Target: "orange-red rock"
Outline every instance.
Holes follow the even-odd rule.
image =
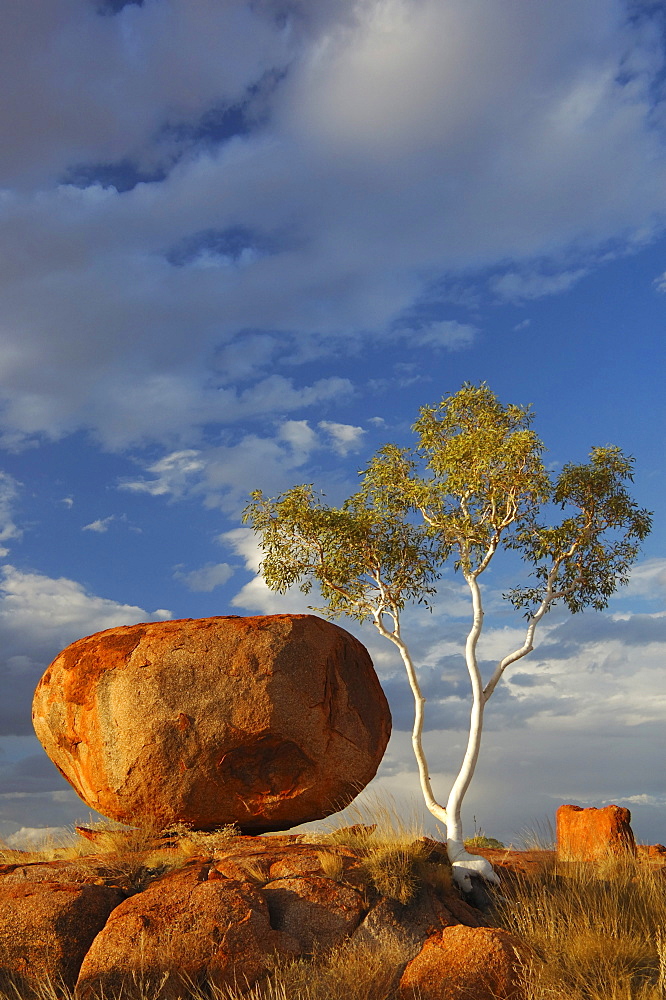
[[[0,972],[11,977],[22,995],[48,977],[70,989],[74,987],[81,964],[94,938],[103,927],[110,913],[126,897],[120,889],[104,886],[43,882],[0,886]]]
[[[495,1000],[522,1000],[524,993],[521,984],[523,968],[531,962],[533,957],[528,947],[518,938],[503,929],[483,927],[473,928],[460,925],[445,928],[429,938],[417,956],[408,963],[400,981],[399,994],[400,1000]]]
[[[110,629],[74,643],[55,659],[37,686],[33,707],[34,727],[47,753],[84,801],[102,814],[123,822],[150,815],[165,824],[181,820],[203,830],[235,822],[246,832],[278,830],[326,816],[348,804],[376,773],[390,734],[390,711],[363,644],[338,626],[311,615],[278,615],[262,617],[225,617],[152,623]]]
[[[260,891],[248,883],[227,879],[207,880],[209,865],[195,862],[185,870],[165,877],[118,906],[95,939],[82,964],[76,988],[77,1000],[106,996],[118,996],[133,987],[139,977],[146,992],[165,1000],[173,1000],[190,992],[190,988],[210,984],[221,990],[238,984],[251,986],[271,968],[274,956],[295,957],[301,952],[297,942],[281,931],[272,929],[267,905]]]
[[[364,913],[364,901],[360,893],[352,888],[325,877],[311,876],[278,879],[268,884],[262,889],[271,913],[272,924],[298,941],[302,953],[311,954],[319,948],[326,950],[339,944],[357,928]]]
[[[609,805],[603,808],[583,808],[575,805],[567,804],[559,807],[556,816],[557,842],[557,857],[559,861],[593,861],[602,859],[610,855],[636,854],[636,847],[633,833],[630,825],[631,815],[628,809],[614,805]]]

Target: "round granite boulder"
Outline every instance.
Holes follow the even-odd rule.
[[[391,727],[390,711],[365,646],[342,628],[312,615],[277,615],[261,617],[219,617],[140,624],[110,629],[75,642],[58,655],[39,682],[33,702],[33,726],[49,757],[88,806],[122,823],[149,817],[164,825],[180,821],[204,830],[235,822],[243,832],[275,831],[324,817],[346,806],[374,776],[387,744]]]

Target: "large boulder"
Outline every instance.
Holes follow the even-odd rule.
[[[285,932],[297,941],[303,954],[312,954],[319,949],[328,949],[338,945],[355,930],[364,915],[365,903],[362,894],[350,886],[340,884],[329,878],[310,874],[302,877],[285,877],[266,884],[263,891],[269,907],[273,924],[276,928]]]
[[[556,814],[557,856],[559,862],[585,862],[603,860],[609,856],[633,856],[637,853],[634,837],[630,824],[631,814],[628,809],[613,804],[602,808],[589,807],[585,808],[570,804],[559,806]]]
[[[33,726],[49,757],[89,807],[122,823],[150,816],[163,825],[181,821],[204,831],[235,822],[245,832],[275,831],[324,817],[346,806],[374,776],[388,742],[391,725],[390,711],[365,647],[342,628],[312,615],[280,615],[261,617],[221,617],[151,623],[110,629],[77,641],[58,655],[39,682],[33,704]]]

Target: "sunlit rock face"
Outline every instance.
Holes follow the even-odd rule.
[[[46,753],[88,806],[122,823],[148,816],[165,825],[180,821],[204,830],[235,822],[245,832],[270,832],[324,817],[346,806],[375,775],[392,729],[389,709],[365,646],[342,628],[312,615],[278,615],[261,617],[220,617],[151,623],[109,629],[73,643],[57,656],[40,681],[33,702],[33,724]]]
[[[559,861],[591,861],[602,860],[610,855],[619,856],[637,853],[633,832],[630,825],[631,815],[629,809],[612,804],[602,808],[583,808],[575,805],[567,804],[559,807],[556,814],[557,834],[557,856]]]

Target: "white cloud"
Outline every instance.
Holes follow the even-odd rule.
[[[567,290],[588,273],[584,267],[578,269],[556,273],[542,273],[538,271],[526,271],[522,272],[510,271],[495,279],[492,284],[494,290],[500,297],[509,301],[518,303],[522,301],[559,293]]]
[[[317,426],[326,434],[330,437],[333,449],[339,455],[344,457],[350,452],[355,452],[360,449],[365,432],[362,427],[330,421],[320,421]]]
[[[78,582],[65,578],[53,578],[41,573],[23,571],[6,564],[0,574],[0,675],[4,697],[0,703],[0,733],[30,732],[30,705],[34,688],[41,673],[62,648],[79,638],[112,627],[146,621],[158,621],[172,618],[171,612],[162,608],[149,612],[137,606],[125,604],[90,593]]]
[[[664,293],[666,292],[666,271],[654,280],[654,284],[657,291]]]
[[[187,496],[198,496],[209,507],[218,507],[237,514],[247,501],[251,492],[257,488],[273,496],[292,486],[299,475],[301,480],[310,473],[304,471],[314,452],[325,451],[343,457],[359,448],[364,432],[362,428],[332,421],[320,421],[318,427],[322,432],[321,436],[304,420],[285,420],[277,424],[273,437],[249,433],[243,434],[234,443],[173,452],[146,466],[146,476],[120,483],[121,489],[178,499]],[[330,469],[327,477],[335,481],[336,469]]]
[[[174,578],[182,581],[192,592],[210,592],[230,579],[234,572],[234,568],[227,563],[209,563],[195,570],[184,572],[179,567],[174,573]]]
[[[262,557],[262,551],[256,534],[250,528],[237,528],[218,535],[218,541],[229,548],[244,560],[245,568],[254,574],[253,579],[246,583],[230,601],[232,606],[254,614],[311,613],[309,606],[317,603],[318,592],[314,588],[311,594],[304,596],[296,586],[283,595],[269,589],[259,573],[259,567]]]
[[[36,572],[25,572],[6,564],[2,569],[2,579],[0,583],[0,626],[16,635],[31,634],[31,644],[39,635],[41,643],[49,641],[50,635],[58,642],[60,637],[71,636],[67,641],[104,629],[155,618],[159,620],[171,617],[169,612],[161,610],[150,613],[136,606],[127,605],[88,593],[78,582],[65,578],[52,578]]]
[[[110,515],[105,518],[98,519],[83,526],[81,530],[86,531],[91,531],[97,533],[106,533],[111,523],[118,519],[118,515]]]
[[[279,429],[279,437],[290,445],[294,455],[299,461],[305,461],[313,450],[320,445],[316,434],[306,420],[290,420],[284,422]]]
[[[68,846],[76,841],[76,836],[70,827],[27,827],[23,826],[6,838],[6,844],[11,848],[24,851],[41,850],[47,847],[55,846],[59,847]]]
[[[121,482],[121,488],[130,491],[147,493],[153,496],[159,496],[168,495],[175,498],[179,498],[185,493],[193,479],[206,468],[198,450],[188,449],[174,452],[151,464],[147,468],[147,473],[155,478]]]
[[[643,793],[640,793],[629,796],[618,798],[615,803],[619,805],[645,805],[661,807],[666,806],[666,795],[659,796]]]
[[[296,344],[319,355],[361,336],[388,337],[443,275],[470,281],[502,266],[494,287],[507,298],[523,299],[567,289],[602,256],[636,247],[664,228],[666,168],[655,95],[663,58],[655,18],[630,19],[615,0],[562,0],[556,5],[496,0],[363,0],[356,4],[311,1],[278,25],[268,5],[204,0],[195,9],[183,0],[127,6],[118,16],[101,18],[85,0],[37,14],[31,5],[11,0],[2,13],[4,128],[14,139],[0,154],[3,184],[0,242],[12,249],[0,285],[4,426],[7,442],[89,428],[110,448],[157,440],[172,450],[196,447],[199,428],[264,413],[280,416],[339,397],[352,388],[335,377],[301,389],[273,369]],[[249,235],[233,267],[224,253],[208,251],[206,268],[168,263],[168,251],[203,233],[240,229]],[[156,178],[124,192],[92,182],[85,190],[58,182],[68,167],[123,163]],[[475,334],[471,325],[435,321],[417,332],[432,347],[465,348]],[[246,121],[228,142],[212,136],[225,108],[245,108]],[[227,385],[233,376],[252,382],[242,394]],[[254,254],[253,240],[270,248]]]
[[[663,598],[666,588],[666,558],[652,558],[639,563],[632,568],[629,582],[618,596],[642,596],[650,598]]]
[[[246,569],[256,573],[259,571],[259,565],[261,561],[261,549],[256,533],[250,528],[239,527],[222,533],[216,538],[218,542],[229,547],[233,552],[244,560]]]
[[[405,341],[409,347],[425,347],[434,349],[459,350],[471,346],[478,333],[478,329],[470,324],[464,324],[450,320],[443,320],[430,322],[414,330],[399,331],[398,336]]]
[[[6,556],[9,550],[1,543],[19,539],[22,533],[13,520],[13,509],[19,493],[19,483],[10,475],[0,470],[0,557]]]

